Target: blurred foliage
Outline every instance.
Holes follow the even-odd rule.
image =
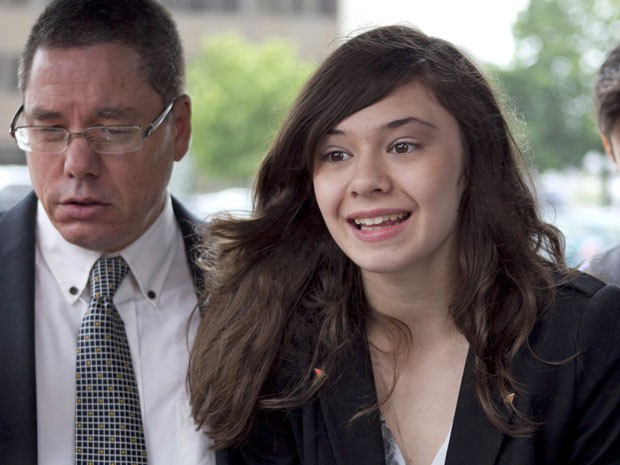
[[[312,66],[299,59],[293,46],[284,41],[272,39],[259,44],[251,43],[239,36],[233,34],[213,37],[205,42],[200,53],[188,64],[188,89],[193,101],[192,110],[193,130],[192,147],[198,170],[209,178],[222,182],[245,183],[254,175],[264,154],[272,141],[283,118],[301,86],[311,71]]]
[[[506,68],[490,67],[490,71],[498,77],[501,89],[525,125],[525,136],[535,164],[541,170],[580,166],[584,155],[593,150],[602,151],[597,133],[592,101],[593,86],[597,70],[608,52],[620,42],[620,0],[530,0],[526,9],[521,12],[513,30],[516,52],[512,64]],[[188,87],[193,100],[193,149],[198,171],[209,177],[233,183],[246,183],[254,174],[293,99],[314,66],[299,59],[294,48],[288,42],[274,39],[255,44],[233,34],[211,38],[206,41],[201,51],[188,65]]]
[[[512,65],[507,69],[494,69],[502,84],[503,90],[526,125],[527,136],[534,162],[541,170],[563,168],[569,166],[580,166],[583,156],[590,150],[602,151],[597,131],[592,101],[593,89],[597,70],[607,54],[620,40],[620,0],[530,0],[528,7],[520,14],[513,31],[516,47],[516,53]]]

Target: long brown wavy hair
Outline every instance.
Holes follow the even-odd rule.
[[[204,314],[192,352],[188,377],[194,418],[208,429],[216,448],[238,445],[249,432],[258,413],[263,409],[288,408],[306,403],[320,388],[325,378],[314,376],[313,367],[322,367],[329,374],[343,352],[366,338],[365,327],[373,312],[365,298],[359,269],[342,253],[328,233],[316,203],[312,185],[313,162],[320,140],[344,118],[386,97],[402,85],[414,82],[422,84],[459,123],[465,155],[464,174],[467,181],[461,201],[458,223],[460,279],[449,311],[456,325],[470,343],[478,399],[491,422],[502,431],[515,436],[528,435],[535,425],[511,405],[497,400],[520,389],[510,370],[515,353],[525,344],[535,322],[552,301],[556,279],[564,273],[563,240],[559,231],[541,220],[526,166],[491,86],[470,59],[450,43],[405,26],[389,26],[369,30],[343,43],[324,61],[299,94],[259,172],[255,188],[255,208],[251,219],[219,218],[206,228],[202,263],[206,281]],[[282,364],[298,369],[298,381],[274,387],[275,375]],[[310,350],[298,351],[299,341],[309,341]]]

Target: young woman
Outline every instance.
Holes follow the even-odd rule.
[[[321,66],[299,95],[258,175],[253,218],[214,220],[205,235],[204,261],[207,303],[192,355],[189,377],[194,418],[208,429],[223,464],[382,464],[447,465],[468,464],[608,464],[620,462],[620,290],[564,266],[561,233],[541,220],[522,158],[491,88],[472,62],[452,45],[407,27],[395,26],[370,30],[341,45]]]

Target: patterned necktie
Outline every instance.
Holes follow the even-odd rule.
[[[128,343],[123,323],[113,302],[113,296],[129,269],[127,263],[120,257],[100,258],[92,268],[90,278],[91,299],[88,310],[83,319],[79,334],[76,369],[76,465],[147,464],[146,451],[139,396]]]

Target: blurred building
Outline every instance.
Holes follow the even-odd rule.
[[[176,20],[186,50],[188,61],[196,53],[204,40],[211,35],[232,31],[242,34],[249,39],[258,41],[270,37],[277,37],[289,40],[297,47],[301,56],[307,59],[321,59],[329,49],[338,32],[337,22],[338,0],[161,0],[171,11]],[[17,90],[17,69],[19,56],[24,45],[30,28],[38,15],[49,0],[0,0],[0,29],[2,37],[0,41],[0,164],[15,163],[24,163],[24,157],[8,134],[10,120],[21,103],[21,98]]]

